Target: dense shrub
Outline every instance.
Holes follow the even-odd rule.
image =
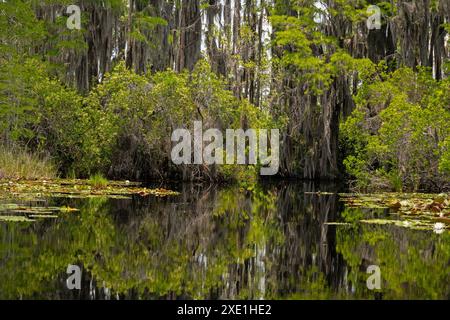
[[[363,85],[356,99],[357,108],[341,127],[342,133],[341,142],[346,148],[347,156],[344,162],[349,174],[356,179],[356,187],[360,189],[369,189],[386,188],[398,190],[407,189],[443,189],[448,187],[450,171],[448,165],[449,154],[448,143],[450,135],[450,83],[448,79],[440,82],[433,79],[429,71],[424,69],[417,73],[405,67],[388,76],[383,75],[381,80]]]
[[[228,171],[215,168],[207,168],[203,166],[177,167],[172,164],[170,157],[172,145],[171,138],[173,130],[180,128],[192,129],[194,121],[202,121],[205,128],[217,128],[221,129],[240,128],[243,121],[256,128],[270,122],[255,107],[234,97],[231,92],[225,89],[225,84],[211,72],[209,65],[202,60],[192,73],[185,72],[179,73],[170,70],[157,73],[148,77],[139,75],[125,68],[123,63],[119,64],[86,99],[87,109],[91,123],[88,127],[84,143],[85,157],[77,171],[85,173],[95,171],[104,172],[114,178],[143,179],[177,177],[185,179],[229,179]]]
[[[207,62],[200,61],[194,71],[177,73],[170,70],[147,76],[139,75],[125,67],[124,63],[120,63],[85,97],[50,76],[50,67],[36,59],[30,58],[21,63],[17,61],[0,69],[2,77],[9,79],[1,92],[5,99],[5,106],[0,114],[1,137],[2,143],[25,145],[37,152],[48,152],[56,160],[63,175],[74,177],[86,177],[99,172],[112,178],[141,180],[173,177],[187,179],[231,180],[241,175],[248,176],[247,171],[254,175],[255,169],[221,167],[190,166],[178,167],[173,165],[170,158],[172,145],[171,138],[173,130],[180,128],[192,129],[194,121],[202,121],[205,128],[225,129],[247,127],[256,128],[273,126],[268,116],[247,102],[236,99],[224,82],[212,73]]]

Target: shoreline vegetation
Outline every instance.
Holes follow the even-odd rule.
[[[0,144],[0,180],[36,180],[55,179],[58,175],[58,168],[49,157],[43,156],[39,156],[35,154],[27,152],[22,148],[15,147],[2,147]]]
[[[151,189],[145,187],[141,187],[141,183],[137,182],[123,181],[110,181],[104,177],[101,173],[94,174],[87,179],[66,179],[58,177],[58,171],[57,167],[49,157],[30,153],[21,148],[13,147],[0,147],[0,199],[10,198],[13,199],[52,197],[82,198],[87,197],[126,198],[133,195],[147,196],[152,195],[158,197],[177,195],[177,192],[172,191],[161,188]]]
[[[37,155],[26,151],[22,148],[14,147],[12,148],[0,147],[0,185],[13,184],[29,184],[36,185],[38,184],[47,185],[51,183],[65,185],[81,185],[88,186],[90,190],[96,191],[100,196],[102,191],[112,186],[135,187],[154,182],[165,183],[163,182],[180,181],[165,178],[146,181],[114,180],[108,180],[102,173],[98,173],[91,175],[84,179],[80,179],[73,177],[61,177],[58,171],[58,167],[50,157]],[[397,194],[403,193],[436,195],[442,191],[450,193],[447,188],[413,189],[408,189],[402,188],[398,190],[387,182],[379,184],[368,185],[362,188],[356,186],[363,181],[349,179],[344,181],[345,189],[358,195],[363,196],[370,194],[386,193]],[[210,181],[201,179],[197,181],[188,180],[182,182],[212,183],[222,185],[242,185],[242,187],[251,186],[263,181],[295,181],[338,182],[338,180],[305,180],[291,177],[285,178],[279,176],[262,179],[258,179],[256,171],[253,166],[246,166],[251,168],[249,169],[239,165],[224,165],[227,169],[236,172],[246,172],[247,178],[243,181],[239,181],[233,178],[216,181]],[[137,194],[139,191],[134,190],[129,194]],[[374,179],[379,183],[380,179],[376,177],[371,177]],[[233,167],[238,167],[238,169],[233,169]],[[104,191],[104,195],[109,194]]]
[[[433,3],[414,0],[414,7],[405,0],[383,2],[381,29],[370,30],[367,26],[367,11],[370,1],[356,1],[350,6],[341,1],[325,1],[322,8],[316,6],[317,1],[253,1],[242,7],[240,0],[233,6],[214,0],[202,7],[200,0],[181,0],[180,7],[169,1],[158,0],[150,4],[139,1],[88,1],[82,5],[82,29],[68,29],[66,23],[66,1],[48,3],[29,0],[0,1],[0,147],[0,176],[12,178],[67,177],[90,179],[100,187],[106,183],[98,174],[112,180],[152,181],[159,180],[230,182],[254,183],[258,181],[258,166],[174,165],[171,160],[171,134],[178,129],[190,130],[196,121],[201,121],[206,128],[229,129],[278,129],[280,133],[280,179],[347,181],[352,190],[361,192],[388,191],[411,191],[442,192],[450,190],[450,56],[449,52],[450,8],[445,1]],[[99,21],[92,21],[86,17],[98,17]],[[13,152],[3,146],[14,146]],[[205,25],[200,17],[207,17]]]
[[[153,189],[142,187],[141,183],[126,181],[109,181],[100,173],[91,176],[87,179],[66,179],[58,178],[56,167],[48,157],[41,157],[28,153],[22,149],[6,148],[0,148],[0,166],[2,175],[0,179],[0,222],[19,223],[30,223],[45,219],[58,219],[62,213],[76,213],[79,209],[67,207],[50,207],[32,204],[52,198],[81,199],[87,199],[94,198],[128,200],[134,196],[145,197],[151,196],[158,197],[174,197],[180,193],[162,188]],[[432,231],[437,234],[441,234],[450,229],[450,194],[413,193],[387,192],[384,187],[379,193],[374,190],[370,194],[362,193],[343,193],[339,194],[323,192],[313,193],[308,196],[326,197],[338,195],[345,208],[342,221],[328,222],[328,225],[350,226],[356,223],[373,225],[393,225],[400,228],[406,228],[415,230]],[[254,196],[256,179],[255,181],[237,184],[249,192],[249,196]],[[377,211],[375,215],[367,213]]]

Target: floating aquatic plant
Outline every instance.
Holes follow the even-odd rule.
[[[381,194],[362,195],[354,194],[340,194],[341,200],[347,208],[372,209],[383,209],[389,214],[390,218],[384,219],[359,219],[359,222],[373,224],[389,224],[419,230],[431,230],[440,235],[450,228],[450,197],[446,194],[426,194],[414,193],[410,194],[402,193],[383,193]]]
[[[87,181],[83,180],[57,180],[47,181],[0,181],[0,199],[28,199],[32,200],[50,197],[57,198],[81,198],[104,197],[119,199],[128,199],[132,195],[138,195],[143,197],[151,195],[158,197],[162,197],[178,195],[176,192],[160,188],[156,189],[151,189],[139,186],[139,184],[127,182],[109,182],[106,186],[99,188]]]
[[[0,181],[0,200],[5,201],[0,204],[0,222],[32,222],[38,219],[54,219],[58,218],[60,213],[70,213],[78,211],[78,209],[65,206],[63,207],[50,207],[40,203],[48,198],[77,198],[81,199],[92,198],[129,199],[131,195],[137,195],[143,197],[149,196],[162,197],[177,195],[178,193],[168,190],[160,188],[156,189],[150,189],[143,187],[136,183],[124,182],[108,182],[100,188],[91,181],[79,180],[56,180],[48,181],[45,180],[41,181]],[[9,203],[14,201],[22,203]],[[29,203],[25,206],[23,203]]]

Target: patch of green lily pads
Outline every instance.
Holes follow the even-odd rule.
[[[10,181],[0,180],[0,222],[34,222],[38,220],[49,219],[57,219],[61,213],[69,213],[78,211],[77,209],[68,207],[51,207],[45,206],[45,199],[54,198],[86,199],[91,198],[130,199],[134,194],[143,197],[149,196],[164,197],[178,195],[178,193],[164,189],[150,189],[143,187],[136,183],[124,182],[108,182],[107,186],[99,187],[95,187],[85,180],[74,180]],[[29,203],[25,206],[23,203]]]
[[[450,195],[446,194],[431,194],[409,193],[382,193],[380,194],[340,194],[340,198],[347,208],[374,209],[384,209],[389,215],[393,219],[361,219],[360,222],[368,224],[391,225],[417,230],[431,230],[439,234],[446,232],[450,229]]]
[[[0,203],[0,222],[33,222],[37,220],[48,219],[55,219],[59,218],[59,213],[67,213],[79,211],[77,209],[68,207],[56,207],[23,205],[16,203]]]
[[[164,189],[151,189],[143,187],[136,183],[111,181],[105,186],[100,188],[93,186],[87,180],[53,180],[49,181],[43,180],[41,181],[0,181],[0,199],[15,199],[35,201],[36,199],[49,198],[97,198],[128,199],[133,195],[138,195],[144,197],[149,196],[164,197],[178,195],[176,192]]]
[[[0,222],[33,222],[36,220],[23,216],[6,216],[0,215]]]

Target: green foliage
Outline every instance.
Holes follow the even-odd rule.
[[[161,34],[166,34],[169,42],[181,31],[167,32],[173,21],[156,6],[141,0],[135,3],[136,11],[129,10],[123,0],[84,1],[83,30],[70,30],[65,27],[66,17],[61,9],[72,2],[68,0],[59,1],[11,0],[0,3],[0,142],[9,145],[27,146],[32,152],[51,154],[64,175],[87,177],[99,171],[106,176],[131,179],[159,178],[172,175],[187,178],[211,176],[216,179],[253,181],[258,167],[176,168],[170,163],[171,133],[175,128],[190,128],[195,120],[201,120],[205,127],[225,129],[246,127],[257,128],[282,128],[286,149],[282,151],[284,170],[294,175],[299,172],[312,179],[321,174],[315,171],[329,171],[329,176],[338,175],[337,161],[338,113],[348,113],[356,105],[352,115],[341,126],[340,150],[344,151],[343,164],[360,189],[373,188],[410,189],[439,187],[447,182],[450,172],[450,149],[449,130],[450,80],[435,81],[426,70],[401,69],[391,73],[386,61],[377,65],[365,58],[366,54],[355,48],[368,35],[360,34],[367,18],[367,6],[374,1],[354,0],[341,0],[319,5],[315,0],[283,0],[251,6],[245,9],[264,19],[264,10],[268,9],[273,31],[270,38],[258,33],[256,25],[244,18],[239,29],[240,40],[233,44],[231,28],[211,30],[212,42],[218,41],[217,56],[223,55],[224,78],[211,71],[217,71],[219,62],[209,57],[198,62],[193,72],[162,71],[155,73],[139,74],[127,67],[123,55],[160,57],[162,53],[182,57],[177,44],[161,42]],[[111,61],[94,63],[100,47],[113,38],[122,26],[126,29],[120,37],[138,43],[133,52],[122,52],[120,43]],[[89,24],[90,16],[113,16],[118,19],[99,19],[106,25],[116,22],[119,27],[99,36],[97,27]],[[396,6],[384,0],[378,3],[385,18],[391,18],[398,14]],[[80,70],[97,78],[80,81],[91,91],[80,93],[70,86],[80,80]],[[202,2],[202,10],[213,10],[208,3]],[[151,63],[146,57],[140,58],[141,65]],[[436,1],[430,5],[433,12],[439,9]],[[251,48],[259,41],[259,53]],[[330,23],[336,23],[336,30],[330,30]],[[448,32],[450,26],[446,23],[441,27]],[[82,68],[103,70],[96,73]],[[270,42],[273,54],[267,54]],[[449,60],[442,57],[444,65]]]
[[[242,119],[246,119],[247,123],[253,128],[263,127],[268,128],[273,126],[269,117],[247,102],[236,99],[230,91],[226,90],[226,84],[212,73],[208,64],[201,60],[191,74],[187,72],[177,73],[170,70],[147,76],[138,75],[125,67],[124,63],[118,64],[111,73],[105,75],[103,82],[96,87],[84,101],[84,105],[81,109],[81,119],[86,119],[86,124],[81,125],[85,130],[83,135],[82,158],[73,163],[77,166],[76,171],[84,175],[94,172],[103,172],[119,178],[133,178],[137,179],[157,177],[176,172],[180,169],[170,166],[171,138],[173,130],[179,128],[190,128],[195,120],[202,121],[205,128],[240,128]],[[225,170],[222,174],[218,173],[222,178],[231,179],[242,170],[237,169],[236,174]]]
[[[0,104],[0,120],[1,138],[4,143],[26,145],[38,152],[46,151],[54,156],[58,163],[63,167],[79,159],[82,154],[81,144],[84,131],[83,125],[82,102],[82,97],[74,90],[66,87],[49,75],[49,66],[35,58],[28,58],[21,60],[15,59],[0,67],[0,77],[3,81],[0,85],[0,94],[2,98]]]
[[[376,81],[365,84],[356,99],[357,108],[341,127],[342,137],[342,143],[346,148],[347,156],[344,162],[349,174],[356,178],[359,189],[374,188],[390,188],[399,191],[404,187],[408,189],[432,188],[434,184],[438,185],[448,181],[448,172],[447,168],[448,150],[447,144],[450,134],[450,112],[448,108],[450,96],[449,91],[449,81],[445,80],[440,82],[433,79],[428,71],[424,69],[417,73],[405,68],[397,71]]]
[[[145,33],[153,32],[155,28],[159,26],[167,26],[167,21],[162,18],[158,17],[148,16],[147,13],[141,12],[135,13],[134,20],[133,29],[130,35],[133,39],[138,41],[145,42],[150,45],[152,44],[145,35]]]
[[[364,14],[366,7],[359,3],[348,3],[348,1],[338,1],[335,8],[329,8],[325,11],[317,5],[317,1],[290,1],[291,10],[279,6],[285,1],[277,1],[271,20],[273,27],[277,30],[273,43],[275,49],[282,52],[281,56],[274,59],[275,65],[283,68],[286,74],[293,75],[296,81],[309,87],[305,93],[317,95],[324,94],[336,76],[354,71],[360,71],[362,78],[374,68],[369,59],[356,59],[344,51],[337,38],[320,31],[321,20],[328,14],[335,16],[342,16],[355,23],[364,20]],[[292,14],[292,10],[296,10],[297,16],[286,15],[286,10]],[[321,54],[318,54],[318,48],[323,48]]]
[[[28,53],[33,46],[37,46],[42,43],[46,34],[43,21],[39,21],[36,17],[32,7],[30,1],[14,0],[0,1],[0,62],[4,63],[4,59],[9,58],[12,56]]]
[[[450,174],[450,137],[448,137],[443,143],[443,150],[444,148],[443,154],[440,160],[440,170],[443,172]]]
[[[179,73],[169,70],[144,76],[127,69],[124,62],[119,62],[110,73],[104,75],[101,83],[96,86],[84,97],[73,89],[62,84],[59,78],[65,78],[58,66],[46,62],[20,49],[30,47],[32,42],[37,45],[46,32],[54,35],[47,40],[48,47],[55,50],[54,55],[66,54],[74,50],[84,50],[80,33],[72,32],[59,38],[60,34],[69,32],[63,27],[62,32],[55,32],[61,27],[62,21],[39,23],[35,18],[29,2],[12,1],[25,10],[18,12],[10,2],[0,4],[2,12],[18,21],[14,26],[7,20],[0,20],[2,29],[13,28],[14,32],[22,36],[23,41],[18,43],[14,39],[2,34],[1,45],[10,46],[0,58],[5,62],[0,65],[0,140],[6,144],[27,145],[32,150],[39,152],[45,151],[54,157],[64,175],[87,177],[96,172],[127,179],[143,179],[179,173],[180,169],[170,166],[171,134],[174,129],[188,127],[196,120],[202,120],[205,126],[224,128],[239,128],[244,120],[252,127],[264,126],[268,128],[273,126],[268,115],[261,112],[245,100],[241,101],[235,98],[224,82],[211,72],[209,64],[201,60],[192,73],[185,72]],[[140,31],[151,31],[152,26],[165,25],[161,19],[143,16],[138,22]],[[221,179],[233,179],[243,170],[235,168],[234,172],[217,172]]]

